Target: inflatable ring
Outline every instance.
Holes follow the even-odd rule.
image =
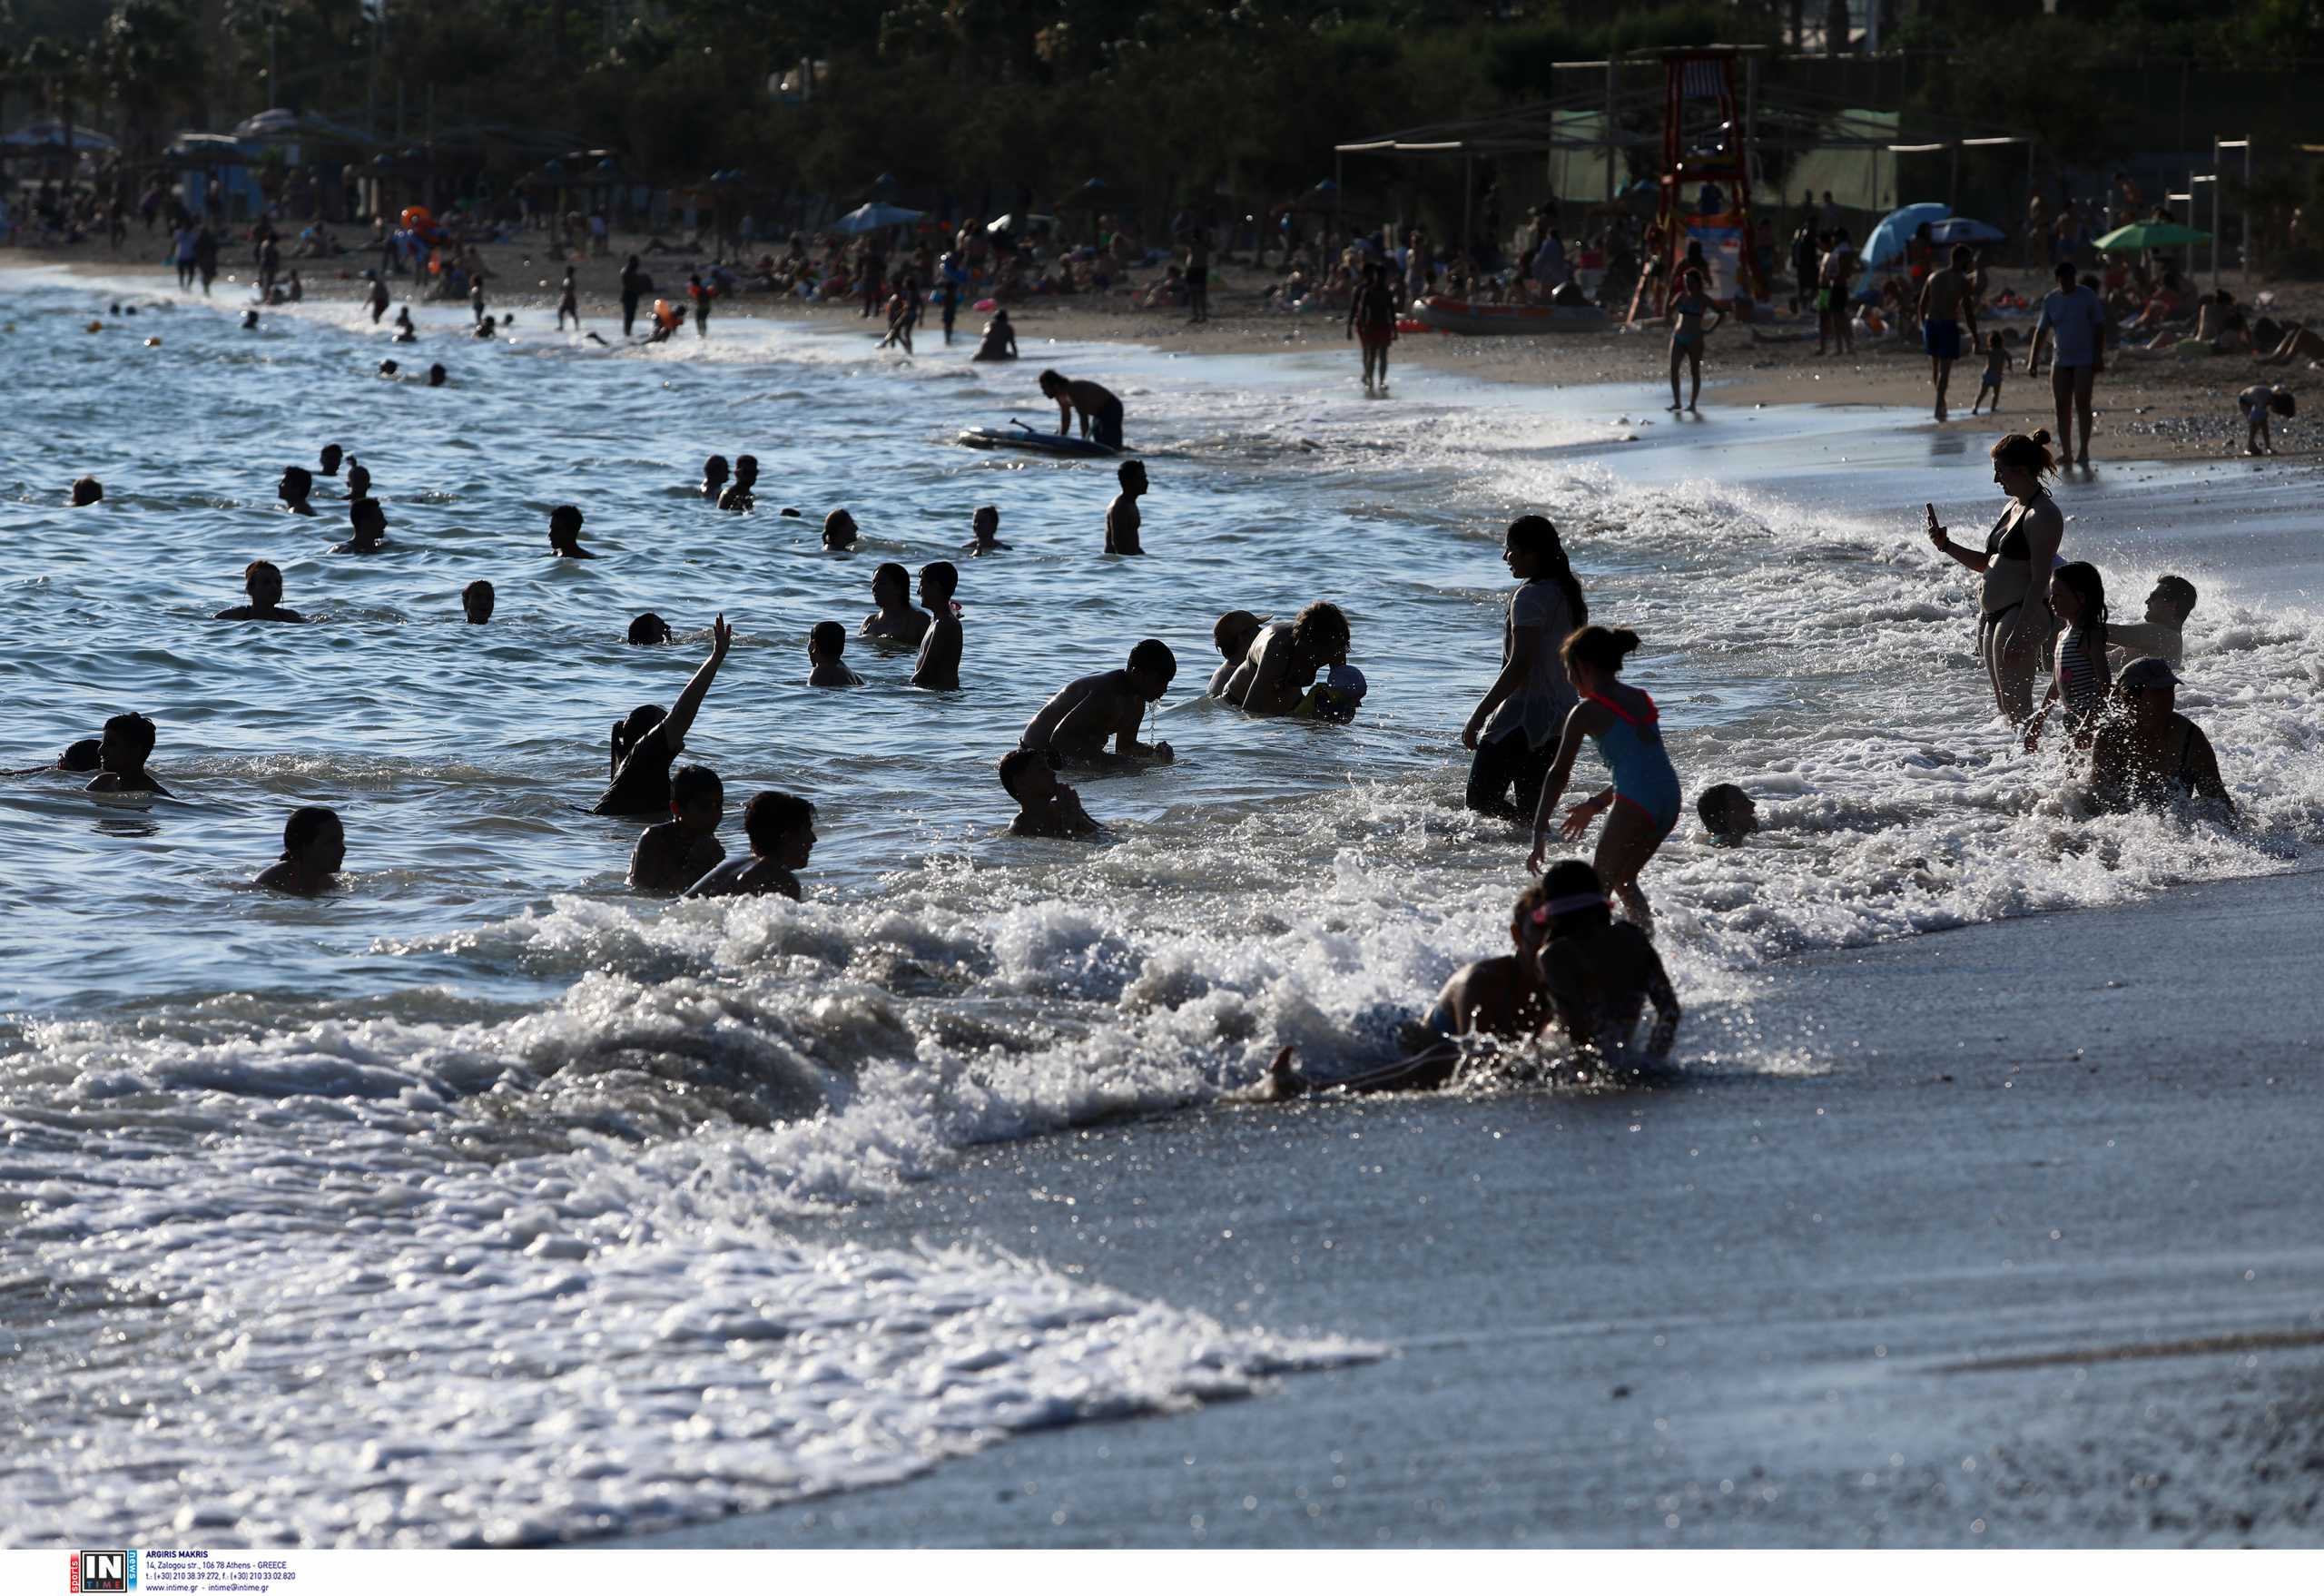
[[[654,317],[667,330],[675,330],[684,325],[684,316],[665,299],[656,299],[654,307]]]
[[[434,221],[431,212],[427,207],[412,206],[404,209],[399,215],[400,224],[407,229],[414,229],[423,226],[432,227]]]

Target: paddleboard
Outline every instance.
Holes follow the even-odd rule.
[[[963,429],[954,440],[961,446],[981,448],[1013,448],[1066,457],[1113,457],[1121,451],[1068,434],[1038,431],[1018,425],[1004,429],[988,428]]]

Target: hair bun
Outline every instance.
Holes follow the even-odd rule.
[[[2032,436],[2032,439],[2034,443],[2046,447],[2052,440],[2052,437],[2046,429],[2037,429]]]
[[[1621,655],[1626,656],[1641,647],[1641,640],[1634,631],[1627,628],[1613,628],[1612,635]]]

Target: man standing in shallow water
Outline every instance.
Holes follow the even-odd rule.
[[[1144,464],[1137,459],[1124,462],[1117,470],[1120,490],[1109,505],[1106,516],[1105,553],[1127,556],[1140,556],[1143,552],[1139,536],[1143,520],[1137,502],[1149,489]]]

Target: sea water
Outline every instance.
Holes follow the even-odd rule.
[[[1384,1351],[1323,1325],[1229,1324],[934,1234],[909,1247],[831,1239],[972,1145],[1220,1101],[1287,1041],[1322,1069],[1389,1057],[1394,1017],[1503,938],[1526,842],[1462,811],[1458,727],[1499,664],[1502,527],[1526,511],[1558,522],[1597,617],[1645,636],[1629,677],[1656,696],[1687,793],[1732,779],[1758,796],[1768,832],[1744,850],[1714,849],[1689,816],[1644,878],[1689,1014],[1679,1069],[1808,1072],[1866,1037],[1802,1047],[1783,956],[2158,893],[2178,881],[2297,868],[2319,840],[2317,630],[2299,517],[2313,479],[2233,466],[2117,468],[2061,486],[2069,553],[2099,561],[2122,616],[2166,568],[2200,585],[2181,704],[2209,730],[2246,824],[2081,816],[2055,751],[2028,757],[1994,724],[1970,653],[1975,582],[1918,536],[1923,500],[1972,542],[1998,507],[1977,436],[1885,413],[1740,409],[1672,422],[1648,392],[1489,388],[1400,368],[1393,401],[1364,402],[1352,359],[1216,360],[1029,340],[1019,366],[977,366],[931,334],[908,360],[854,332],[724,316],[655,350],[593,346],[529,311],[496,344],[439,310],[400,349],[348,306],[315,302],[242,330],[230,303],[17,272],[0,309],[11,766],[36,766],[123,709],[154,716],[167,799],[96,799],[54,773],[1,783],[0,1345],[15,1466],[0,1475],[0,1518],[21,1542],[529,1542],[637,1532],[901,1477],[1026,1429],[1265,1393],[1277,1378]],[[684,685],[721,611],[738,635],[687,748],[724,778],[730,850],[749,793],[781,787],[819,805],[807,901],[645,902],[621,887],[635,823],[592,817],[613,720]],[[1171,767],[1080,783],[1099,842],[1012,840],[992,764],[1049,692],[1152,635],[1177,650],[1179,679],[1147,731],[1179,750]],[[1320,597],[1346,609],[1372,694],[1353,726],[1252,722],[1200,697],[1220,610],[1289,614]],[[1115,387],[1152,477],[1142,560],[1101,556],[1111,468],[951,448],[960,426],[1054,421],[1031,380],[1049,363]],[[850,643],[862,689],[805,688],[809,627],[862,616],[875,565],[960,564],[964,691],[915,692],[907,657]],[[346,820],[347,890],[310,902],[249,892],[292,806],[320,802]],[[318,478],[314,520],[277,511],[273,482],[335,441],[372,471],[391,542],[369,558],[327,553],[344,534],[343,479]],[[279,564],[304,627],[212,623],[257,557]],[[760,457],[759,509],[720,515],[694,488],[708,453]],[[579,504],[594,563],[546,558],[547,510]],[[999,506],[1007,554],[960,557],[978,505]],[[820,519],[845,505],[865,531],[854,555],[822,551]],[[626,646],[627,618],[651,608],[679,634],[667,649]],[[452,369],[443,389],[375,375],[385,356]],[[481,576],[499,593],[488,626],[464,625],[458,590]],[[101,507],[64,508],[64,485],[89,471],[107,484]]]

